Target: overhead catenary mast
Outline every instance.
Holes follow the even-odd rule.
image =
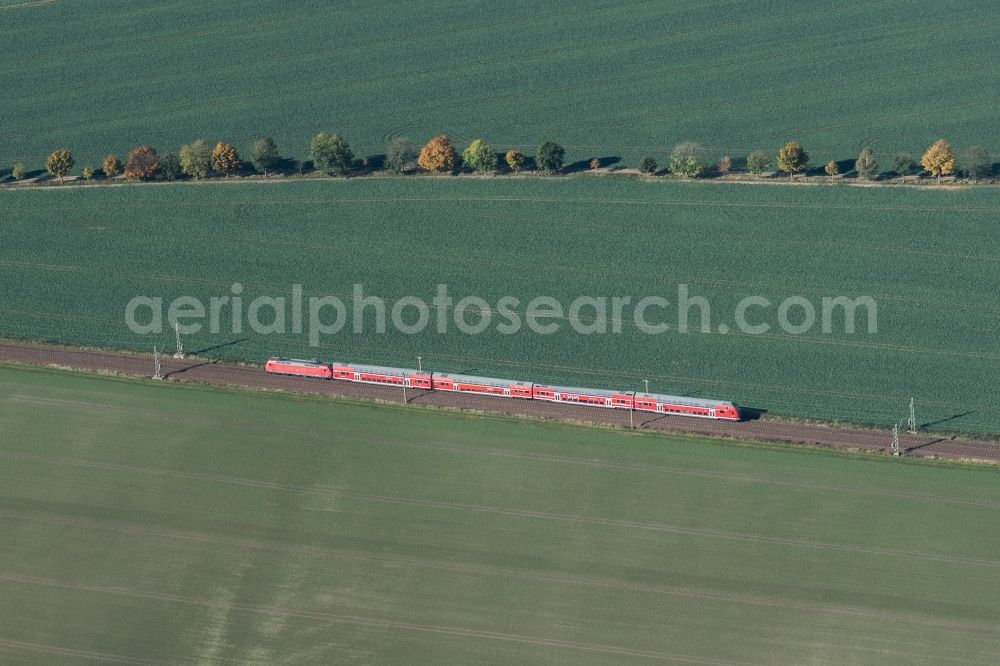
[[[179,329],[179,323],[175,321],[175,337],[176,351],[174,354],[174,358],[184,358],[184,352]]]

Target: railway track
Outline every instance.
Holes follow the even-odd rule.
[[[799,444],[864,451],[889,452],[892,435],[886,431],[796,423],[763,419],[743,421],[737,423],[624,410],[596,408],[503,397],[408,389],[405,397],[408,404],[438,406],[500,414],[628,427],[631,420],[637,428],[680,433],[730,437],[745,440]],[[166,357],[161,359],[161,370],[166,380],[261,389],[282,390],[394,402],[403,402],[403,391],[395,387],[272,375],[257,367],[227,365],[205,359],[177,359]],[[0,362],[61,367],[93,371],[103,371],[138,377],[152,376],[153,362],[151,355],[106,351],[82,350],[14,343],[0,343]],[[1000,463],[1000,443],[922,434],[900,433],[900,446],[906,456]]]

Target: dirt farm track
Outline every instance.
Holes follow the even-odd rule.
[[[736,423],[633,412],[634,426],[639,428],[770,442],[780,442],[865,451],[889,452],[892,438],[890,432],[759,419]],[[279,390],[395,402],[403,402],[402,389],[395,387],[297,378],[267,374],[262,368],[227,365],[204,359],[175,359],[168,356],[160,359],[165,380],[259,389]],[[408,403],[479,411],[489,413],[583,422],[623,427],[629,427],[630,411],[602,409],[511,398],[408,389],[405,395]],[[138,377],[151,377],[154,365],[152,356],[119,352],[70,349],[14,343],[0,343],[0,363],[54,366],[91,371],[104,371]],[[900,444],[905,456],[1000,463],[1000,443],[921,434],[900,433]]]

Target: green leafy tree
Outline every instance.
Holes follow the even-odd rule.
[[[969,177],[975,180],[987,177],[992,174],[992,163],[989,153],[983,148],[978,146],[974,146],[969,148],[964,152],[962,160],[962,166]]]
[[[838,165],[836,161],[832,160],[825,165],[824,169],[825,173],[829,176],[836,176],[840,173]]]
[[[640,172],[646,174],[652,174],[656,172],[659,166],[655,158],[647,154],[641,160],[639,164]]]
[[[515,173],[520,171],[526,159],[523,153],[515,149],[511,149],[505,153],[504,159],[508,167]]]
[[[809,156],[798,141],[790,141],[778,151],[777,161],[779,168],[786,172],[791,176],[805,171],[809,160]]]
[[[75,162],[72,153],[67,149],[64,148],[53,151],[48,157],[46,161],[46,166],[49,173],[58,178],[61,184]]]
[[[228,178],[232,174],[238,172],[242,167],[242,161],[234,145],[220,141],[213,150],[212,155],[212,169],[218,173],[223,174]]]
[[[871,148],[866,146],[861,152],[855,162],[855,169],[859,176],[866,180],[871,180],[878,176],[878,163]]]
[[[151,180],[156,177],[159,172],[159,156],[156,150],[150,146],[146,145],[135,148],[128,155],[124,169],[124,174],[127,179],[132,180]]]
[[[328,175],[346,175],[350,170],[354,157],[353,153],[348,143],[338,134],[319,133],[313,138],[310,147],[310,158],[317,170]]]
[[[26,177],[27,173],[27,169],[24,164],[19,162],[13,166],[11,174],[13,178],[17,181],[21,181]]]
[[[417,166],[417,159],[419,151],[415,143],[405,136],[397,136],[392,139],[387,146],[385,164],[387,169],[396,173],[402,173],[407,171],[414,170]]]
[[[462,156],[463,162],[478,173],[483,174],[495,171],[498,162],[496,153],[493,147],[480,139],[476,139],[463,151]]]
[[[565,149],[560,145],[551,141],[546,141],[539,145],[536,154],[536,164],[539,169],[548,173],[556,173],[562,169],[565,157]]]
[[[102,163],[102,170],[105,178],[111,179],[123,172],[123,167],[120,159],[115,154],[109,154],[104,159]]]
[[[268,171],[272,171],[278,167],[282,160],[275,141],[270,137],[257,138],[251,149],[250,156],[251,163],[257,171],[262,173],[266,179]]]
[[[175,181],[182,173],[182,169],[179,157],[173,153],[168,153],[160,156],[160,169],[162,177],[168,181]]]
[[[904,182],[907,176],[918,174],[920,168],[910,153],[898,153],[894,159],[894,169],[897,174],[903,178]]]
[[[669,171],[675,174],[690,178],[695,178],[701,175],[706,169],[705,151],[699,144],[692,142],[685,142],[675,146],[670,157]]]
[[[746,161],[748,170],[754,175],[759,177],[772,166],[768,154],[762,150],[755,150],[749,154]]]
[[[86,180],[91,180],[95,174],[95,170],[89,166],[87,166],[82,168],[81,172],[81,176]]]
[[[182,171],[189,176],[196,179],[202,179],[208,176],[211,170],[212,164],[212,157],[213,151],[211,146],[204,139],[199,139],[189,144],[180,147],[179,160]]]

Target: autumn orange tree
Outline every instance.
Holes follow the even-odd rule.
[[[75,162],[71,152],[64,148],[53,151],[48,157],[46,162],[46,166],[49,173],[58,178],[61,184],[65,176],[73,166]]]
[[[939,179],[941,175],[948,175],[954,172],[956,165],[956,161],[955,156],[950,146],[944,139],[940,139],[933,144],[924,154],[921,161],[922,166],[934,176]]]
[[[122,172],[122,164],[119,158],[113,154],[109,154],[104,159],[102,163],[102,168],[105,178],[113,178]]]
[[[418,159],[418,165],[426,171],[442,173],[450,172],[454,169],[456,162],[456,152],[448,137],[444,135],[438,135],[427,142],[420,152]]]
[[[160,169],[158,152],[149,145],[144,145],[133,149],[129,154],[127,158],[124,170],[125,177],[130,180],[150,180],[158,174]]]
[[[219,173],[224,174],[228,177],[233,173],[237,172],[241,168],[242,164],[239,154],[235,147],[231,144],[220,141],[213,150],[212,155],[212,168]]]

